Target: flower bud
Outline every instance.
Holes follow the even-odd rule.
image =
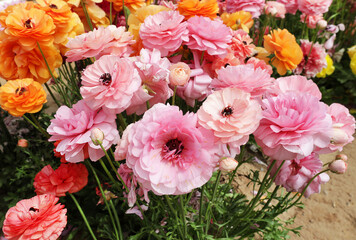
[[[25,139],[19,139],[17,145],[18,146],[23,148],[27,148],[28,146],[28,141]]]
[[[331,143],[334,144],[342,144],[347,143],[348,139],[348,137],[347,133],[343,130],[339,128],[333,128],[332,130]]]
[[[238,163],[234,158],[228,157],[229,158],[225,158],[221,160],[220,159],[219,169],[224,172],[230,172],[234,170],[235,170],[238,165]]]
[[[345,31],[345,25],[342,23],[341,23],[337,25],[340,31]]]
[[[344,174],[346,171],[347,167],[347,163],[344,161],[340,159],[336,160],[329,164],[329,169],[334,173],[340,174]]]
[[[99,145],[103,143],[102,142],[104,138],[104,133],[98,128],[93,128],[91,132],[91,136],[90,136],[92,141],[95,145]]]
[[[190,77],[191,72],[190,68],[186,63],[181,62],[171,65],[170,70],[169,78],[170,84],[172,84],[174,86],[181,86],[185,85],[188,81]]]
[[[342,160],[346,162],[348,159],[347,155],[343,154],[338,154],[337,156],[336,154],[335,160]]]
[[[327,21],[323,19],[324,20],[319,20],[317,23],[318,27],[321,29],[325,29],[327,25]]]

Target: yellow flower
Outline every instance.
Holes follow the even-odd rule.
[[[350,63],[350,67],[354,75],[355,74],[356,76],[356,55],[355,53],[351,59]]]
[[[321,72],[319,72],[316,76],[319,78],[324,78],[327,76],[325,75],[330,75],[334,72],[335,68],[333,64],[333,61],[329,55],[326,55],[326,57],[327,67],[323,68]]]
[[[16,117],[20,117],[27,113],[34,113],[39,112],[42,108],[43,104],[47,102],[46,98],[46,94],[42,86],[37,82],[29,78],[19,79],[7,82],[7,83],[0,87],[0,104],[3,109],[7,111],[12,115]]]
[[[248,33],[250,28],[252,27],[254,22],[252,18],[252,14],[248,12],[243,11],[239,11],[231,14],[229,14],[225,12],[221,15],[221,18],[224,24],[231,28],[233,30],[241,29]]]
[[[356,45],[355,45],[350,48],[348,48],[348,54],[351,60],[356,53]]]

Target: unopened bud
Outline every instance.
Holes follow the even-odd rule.
[[[94,128],[91,132],[91,138],[92,142],[96,145],[98,145],[102,144],[102,142],[104,138],[104,133],[98,128]]]
[[[181,86],[185,85],[188,81],[190,77],[191,72],[190,68],[186,63],[180,62],[170,66],[170,71],[169,78],[170,84],[172,84],[174,86]]]
[[[27,148],[28,146],[28,141],[25,139],[19,139],[17,145],[18,146],[23,148]]]
[[[333,128],[332,132],[331,143],[334,144],[342,144],[347,143],[348,139],[348,137],[347,133],[343,130],[339,128]]]
[[[221,160],[220,159],[219,169],[224,172],[230,172],[234,170],[235,170],[238,165],[238,163],[234,158],[228,157],[229,158],[225,158]]]
[[[327,21],[325,20],[319,20],[317,23],[318,27],[321,29],[325,29],[327,25]]]
[[[347,155],[343,154],[338,154],[337,156],[336,154],[335,160],[342,160],[346,162],[348,159]]]
[[[344,161],[340,159],[338,160],[336,160],[329,164],[329,169],[334,173],[340,174],[344,174],[346,171],[347,167],[347,163]]]

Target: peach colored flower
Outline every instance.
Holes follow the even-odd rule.
[[[182,86],[186,84],[190,78],[191,71],[189,66],[186,63],[180,62],[170,66],[169,70],[170,70],[169,78],[170,82],[171,85],[176,86]]]
[[[264,48],[271,54],[275,54],[271,60],[271,64],[276,67],[279,74],[282,75],[286,74],[287,70],[292,70],[296,68],[303,58],[303,53],[300,47],[297,43],[295,37],[286,29],[280,30],[282,29],[273,30],[269,35],[264,36]]]
[[[244,62],[244,61],[247,57],[251,56],[255,47],[256,46],[252,43],[253,41],[248,34],[248,33],[242,30],[236,30],[238,31],[234,31],[232,35],[232,39],[231,43],[229,43],[231,49],[234,54],[234,56],[238,58],[240,62]]]
[[[27,77],[26,79],[19,79],[7,82],[7,83],[0,87],[0,104],[3,109],[7,111],[12,115],[18,117],[22,116],[26,113],[35,113],[40,111],[44,103],[47,102],[46,98],[46,94],[44,90],[40,84]]]
[[[206,70],[210,73],[208,74],[213,77],[217,77],[217,71],[221,69],[222,68],[229,66],[235,66],[240,65],[240,60],[234,56],[233,52],[232,52],[231,48],[228,48],[228,53],[222,58],[218,56],[211,56],[213,57],[212,62],[211,64],[205,64],[204,66],[204,70]]]
[[[146,5],[145,0],[125,0],[124,2],[126,7],[132,12],[134,12],[141,7]],[[123,10],[123,1],[121,0],[108,0],[108,2],[112,2],[113,4],[114,9],[119,12]]]
[[[211,19],[212,19],[216,18],[219,11],[218,2],[215,0],[201,0],[203,1],[197,0],[182,0],[178,2],[178,10],[180,14],[184,16],[186,20],[195,16],[200,16],[207,17]]]
[[[244,11],[240,11],[229,14],[225,12],[220,16],[224,24],[231,28],[232,30],[236,30],[241,29],[248,33],[250,28],[253,26],[254,21],[252,18],[252,17],[251,13]]]
[[[2,229],[6,238],[9,239],[48,240],[54,240],[58,239],[67,223],[67,218],[66,213],[67,211],[62,204],[57,203],[59,199],[53,195],[44,194],[46,195],[42,195],[36,196],[30,199],[25,199],[20,201],[13,207],[8,210],[6,214]]]

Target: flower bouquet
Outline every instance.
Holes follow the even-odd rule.
[[[209,0],[152,1],[136,0],[36,0],[36,2],[13,1],[0,9],[0,76],[8,81],[0,87],[1,147],[4,165],[20,160],[14,179],[23,185],[21,194],[10,197],[9,208],[3,219],[2,231],[6,239],[250,239],[258,235],[266,239],[287,239],[289,230],[297,234],[300,228],[289,228],[278,216],[292,207],[300,207],[302,199],[320,191],[321,185],[329,181],[328,172],[345,173],[347,156],[340,153],[335,161],[323,164],[318,155],[339,151],[354,139],[355,119],[344,105],[335,103],[326,84],[318,80],[332,75],[335,70],[333,61],[351,61],[350,68],[343,67],[347,84],[354,79],[356,55],[355,47],[348,49],[349,56],[342,57],[341,48],[355,44],[348,41],[354,34],[355,3],[326,0],[321,1]],[[247,191],[236,185],[237,178],[243,178]],[[352,11],[346,11],[344,4],[350,4]],[[239,172],[244,168],[249,170],[246,175]]]

